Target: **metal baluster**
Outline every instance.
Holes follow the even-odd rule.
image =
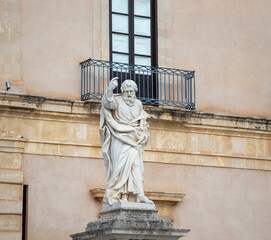
[[[92,65],[90,61],[89,64],[89,97],[93,96],[92,95],[91,88],[91,82],[92,84],[91,79],[91,71]]]
[[[165,98],[165,102],[167,100],[166,95],[166,75],[164,71],[164,88]]]
[[[126,65],[125,72],[125,79],[127,79],[127,69],[128,69]]]
[[[90,65],[87,67],[86,78],[87,76],[86,83],[87,94],[89,97],[89,78],[88,80],[89,75],[89,71]]]
[[[136,68],[137,67],[133,66],[134,80],[136,83]],[[140,88],[141,90],[140,86],[140,83],[138,80],[138,97],[140,97]]]
[[[156,83],[156,87],[155,92],[156,92],[155,97],[155,102],[158,103],[157,100],[158,98],[159,100],[158,91],[158,71],[156,68],[156,80],[155,78]]]
[[[190,81],[190,106],[192,106],[192,76],[189,81]]]
[[[106,87],[109,85],[110,77],[111,65],[110,62],[107,68],[107,86]]]
[[[148,70],[146,67],[144,71],[146,70],[146,74],[147,88],[147,101],[149,101],[149,90],[150,92],[149,79]]]
[[[85,66],[84,69],[84,98],[86,93],[85,84],[86,86],[85,80],[86,82],[85,77]]]
[[[81,65],[81,100],[85,100],[83,98],[83,65]]]
[[[143,73],[142,77],[143,83],[143,96],[142,97],[146,96],[145,85],[145,79],[144,70],[142,70],[142,67],[141,69]]]
[[[162,100],[162,78],[161,80],[162,75],[160,71],[159,73],[160,79],[160,94],[159,99]]]
[[[171,83],[170,79],[171,73],[169,73],[168,75],[169,77],[169,81],[168,79],[169,85],[168,83],[169,89],[168,88],[169,94],[169,103],[171,100],[171,96],[170,91],[171,93],[170,88],[170,81]]]
[[[100,74],[100,65],[97,65],[98,69],[98,90],[97,99],[100,93],[100,81],[101,83]]]
[[[195,72],[194,74],[194,79],[193,77],[194,81],[194,107],[195,109],[196,100],[195,95],[196,97],[196,93],[195,90],[196,92],[195,87]]]
[[[93,64],[94,79],[93,84],[94,84],[93,89],[94,87],[93,91],[93,95],[95,98],[96,94],[95,96],[96,92],[96,63]]]
[[[102,93],[104,93],[104,63],[102,64],[103,70],[103,89]]]
[[[174,104],[175,96],[175,83],[174,79],[175,73],[173,73],[173,80],[172,78],[173,84],[172,82],[173,86],[173,102]]]
[[[116,76],[119,76],[119,67],[116,68],[117,72],[116,70]],[[117,89],[116,87],[116,92],[119,93],[118,87]],[[114,73],[114,68],[113,71]],[[121,81],[121,83],[122,83],[122,82]]]
[[[186,73],[184,76],[185,78],[184,82],[185,84],[185,102],[187,102],[187,78]]]
[[[180,102],[179,95],[179,76],[177,73],[177,101]]]
[[[120,71],[121,83],[123,83],[123,77],[122,74],[123,76],[122,71],[122,64],[120,67]]]
[[[151,74],[151,95],[152,101],[154,98],[154,84],[153,73],[153,69],[150,68]]]
[[[181,74],[181,101],[183,104],[183,74]]]

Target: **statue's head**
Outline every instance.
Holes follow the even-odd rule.
[[[126,80],[121,84],[121,88],[120,89],[122,93],[128,88],[132,89],[131,88],[135,91],[133,92],[137,92],[138,91],[137,84],[132,80],[128,80],[130,79]]]
[[[137,84],[132,80],[125,80],[122,84],[120,90],[121,88],[122,95],[124,100],[128,105],[132,105],[134,102],[136,97],[135,93],[138,91]]]

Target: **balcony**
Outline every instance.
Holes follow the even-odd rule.
[[[131,65],[120,63],[91,59],[81,62],[81,100],[100,100],[109,83],[110,79],[117,76],[119,77],[119,86],[125,79],[132,79],[137,83],[138,87],[137,98],[142,101],[143,104],[158,106],[166,106],[190,109],[195,109],[195,73],[196,72],[171,68],[152,67],[137,65]],[[120,93],[120,88],[115,89],[115,93]]]

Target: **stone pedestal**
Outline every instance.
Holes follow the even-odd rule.
[[[138,239],[159,240],[176,240],[187,235],[190,230],[188,229],[174,229],[169,219],[162,219],[157,216],[157,211],[154,204],[134,203],[129,202],[127,203],[115,203],[111,206],[104,204],[101,214],[101,219],[97,221],[88,223],[85,232],[70,235],[73,240],[134,240]]]

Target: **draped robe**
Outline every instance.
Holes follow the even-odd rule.
[[[111,205],[120,199],[120,194],[127,194],[131,193],[136,194],[144,194],[142,182],[142,175],[144,170],[142,156],[144,146],[140,144],[141,140],[150,138],[147,129],[147,125],[146,121],[148,114],[143,109],[142,104],[137,98],[132,106],[128,106],[121,95],[113,95],[110,99],[106,91],[102,100],[102,104],[100,122],[100,132],[102,143],[102,150],[106,171],[106,189],[103,201]]]

